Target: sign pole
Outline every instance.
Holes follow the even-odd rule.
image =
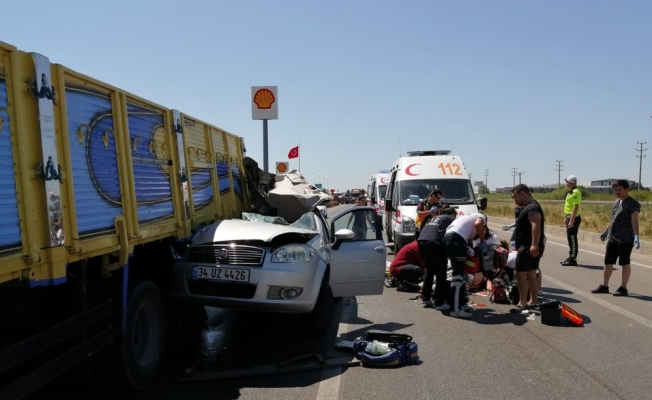
[[[269,172],[268,163],[268,121],[267,119],[263,119],[263,157],[264,171],[268,173]]]

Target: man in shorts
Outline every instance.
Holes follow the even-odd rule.
[[[539,282],[537,276],[541,257],[545,249],[544,214],[542,209],[538,202],[534,200],[528,187],[522,183],[512,189],[511,193],[512,197],[518,205],[523,207],[515,225],[514,238],[516,250],[515,275],[518,284],[520,299],[519,303],[509,311],[513,313],[520,313],[526,309],[536,307],[538,298]],[[530,295],[530,301],[528,304],[528,291]]]
[[[613,205],[610,224],[603,232],[600,237],[601,241],[607,240],[606,251],[604,260],[605,266],[603,274],[603,282],[591,293],[609,293],[609,281],[613,271],[613,266],[617,260],[622,267],[622,284],[612,295],[617,296],[628,296],[627,286],[631,273],[630,256],[634,247],[638,250],[640,246],[638,221],[641,205],[628,194],[629,190],[629,182],[625,180],[618,180],[612,184],[615,194],[618,198]]]

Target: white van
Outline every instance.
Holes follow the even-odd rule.
[[[389,170],[382,170],[375,174],[370,176],[367,188],[367,195],[370,200],[371,204],[375,206],[377,214],[381,216],[384,214],[384,202],[386,193],[387,185],[389,181]]]
[[[392,164],[385,202],[384,228],[389,242],[393,242],[395,255],[405,245],[413,241],[415,233],[416,208],[420,201],[427,201],[428,194],[437,187],[444,194],[440,202],[449,205],[457,210],[457,215],[466,215],[486,209],[487,198],[479,197],[480,208],[476,203],[472,185],[462,160],[457,156],[452,155],[450,150],[439,151],[418,151],[408,152],[406,157],[401,157]]]

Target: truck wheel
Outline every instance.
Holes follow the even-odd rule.
[[[334,300],[332,290],[326,277],[322,281],[320,291],[317,300],[313,309],[309,314],[303,315],[305,331],[305,335],[312,338],[319,337],[323,335],[327,331],[334,307]]]
[[[136,392],[145,390],[152,384],[157,375],[163,360],[166,321],[164,300],[157,286],[148,281],[137,281],[130,284],[127,303],[125,333],[114,344],[98,355],[97,364],[102,374],[104,383],[107,389],[123,392]]]

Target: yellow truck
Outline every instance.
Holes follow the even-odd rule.
[[[0,41],[0,399],[25,397],[52,379],[73,368],[84,368],[109,387],[140,391],[152,383],[162,361],[166,342],[181,350],[189,335],[194,335],[206,316],[202,308],[176,304],[171,299],[173,265],[198,227],[215,220],[235,217],[250,209],[243,139],[178,111],[154,103],[50,61],[43,55],[23,51]]]

